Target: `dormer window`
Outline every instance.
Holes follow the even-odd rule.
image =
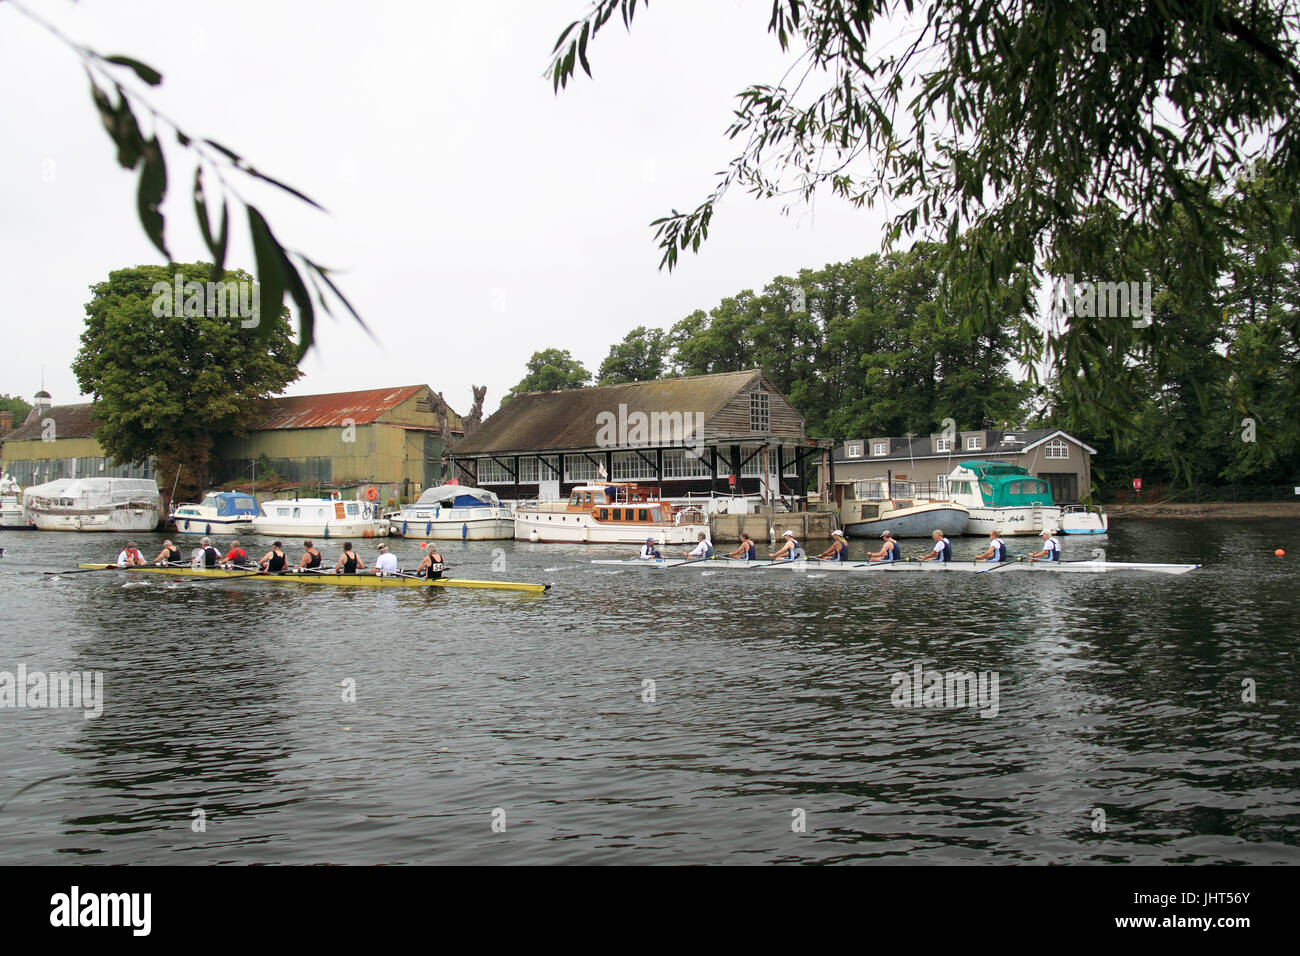
[[[937,437],[935,440],[935,448],[936,452],[948,452],[952,451],[953,439],[949,437]]]
[[[851,443],[846,445],[846,458],[858,458],[862,457],[862,444]]]
[[[887,442],[873,442],[873,456],[885,456],[888,452],[888,447]]]
[[[979,436],[968,436],[966,439],[966,448],[968,451],[979,450],[982,445],[981,440]]]

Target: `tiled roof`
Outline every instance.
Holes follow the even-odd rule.
[[[706,422],[761,372],[752,370],[623,384],[521,394],[508,401],[481,425],[473,436],[459,443],[454,451],[458,457],[489,452],[497,453],[570,448],[591,448],[597,445],[597,416],[605,412],[617,413],[620,404],[649,415],[657,412],[704,413]]]
[[[255,431],[343,426],[346,420],[358,425],[370,424],[412,397],[421,394],[427,398],[431,389],[426,385],[413,385],[401,387],[275,398],[266,400],[259,410],[259,416],[249,429]],[[448,419],[452,429],[459,430],[461,423],[459,416],[452,411]]]
[[[41,440],[43,429],[42,421],[51,417],[54,421],[54,433],[57,438],[83,438],[93,436],[94,429],[93,412],[93,403],[52,406],[40,415],[30,414],[26,420],[9,433],[0,437],[4,441],[27,440]]]

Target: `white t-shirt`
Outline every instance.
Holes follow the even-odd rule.
[[[945,560],[945,552],[948,547],[948,543],[947,539],[942,539],[934,543],[933,552],[936,556],[936,560]]]
[[[377,558],[375,565],[375,569],[382,574],[396,574],[398,570],[397,560],[394,554],[386,552]]]
[[[641,549],[640,558],[648,560],[657,558],[655,545],[649,543],[645,543]]]
[[[1048,538],[1044,540],[1043,550],[1048,553],[1044,555],[1044,559],[1049,560],[1059,560],[1061,550],[1059,542],[1054,538]]]
[[[697,543],[695,547],[690,553],[690,557],[707,557],[711,548],[710,542],[706,539]]]

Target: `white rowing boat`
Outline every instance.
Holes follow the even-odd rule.
[[[1197,564],[1178,564],[1085,560],[1052,562],[1019,560],[996,563],[992,562],[956,561],[942,562],[911,559],[892,562],[821,561],[816,559],[793,561],[749,561],[725,558],[690,560],[685,558],[654,560],[626,559],[595,560],[592,564],[665,569],[688,565],[697,569],[737,568],[756,571],[789,570],[797,572],[868,573],[929,572],[1006,573],[1034,572],[1091,573],[1130,571],[1169,574],[1183,574],[1201,567]]]

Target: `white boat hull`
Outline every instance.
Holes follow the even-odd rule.
[[[485,508],[419,509],[403,510],[389,517],[389,532],[391,536],[432,540],[511,540],[515,534],[515,520],[511,510],[504,508]]]
[[[861,504],[874,504],[867,502],[846,506],[841,509],[841,523],[847,536],[858,538],[878,538],[887,529],[894,538],[911,537],[929,538],[935,530],[942,530],[946,536],[959,536],[967,532],[970,518],[966,508],[960,505],[941,502],[925,503],[903,508],[881,508],[878,517],[861,518]]]
[[[1065,510],[1062,516],[1060,529],[1063,534],[1080,535],[1108,535],[1109,518],[1105,513],[1097,511],[1079,511]]]
[[[769,562],[715,558],[697,561],[677,560],[595,560],[592,564],[665,569],[678,566],[686,566],[703,570],[727,568],[757,573],[777,570],[818,574],[825,572],[855,574],[916,572],[927,573],[1096,573],[1130,571],[1169,574],[1173,575],[1187,573],[1202,566],[1195,564],[1175,564],[1087,560],[1051,562],[1045,561],[975,562],[971,561],[925,562],[914,560],[875,563],[848,561],[842,562],[810,560]]]
[[[541,543],[641,544],[651,537],[662,545],[695,544],[699,531],[709,535],[709,526],[702,524],[665,525],[601,523],[586,513],[564,512],[537,512],[515,511],[514,540]]]
[[[967,505],[970,514],[970,518],[965,535],[987,536],[990,531],[998,531],[1000,536],[1035,536],[1048,529],[1059,530],[1063,510],[1056,506],[1010,506],[1000,507],[976,505]]]
[[[162,510],[145,508],[112,508],[70,512],[29,510],[29,516],[36,529],[46,531],[93,532],[149,532],[157,528],[162,518]]]
[[[329,539],[368,538],[387,536],[388,524],[386,520],[362,519],[358,520],[336,519],[297,522],[259,517],[253,520],[253,533],[269,537],[293,537]]]

